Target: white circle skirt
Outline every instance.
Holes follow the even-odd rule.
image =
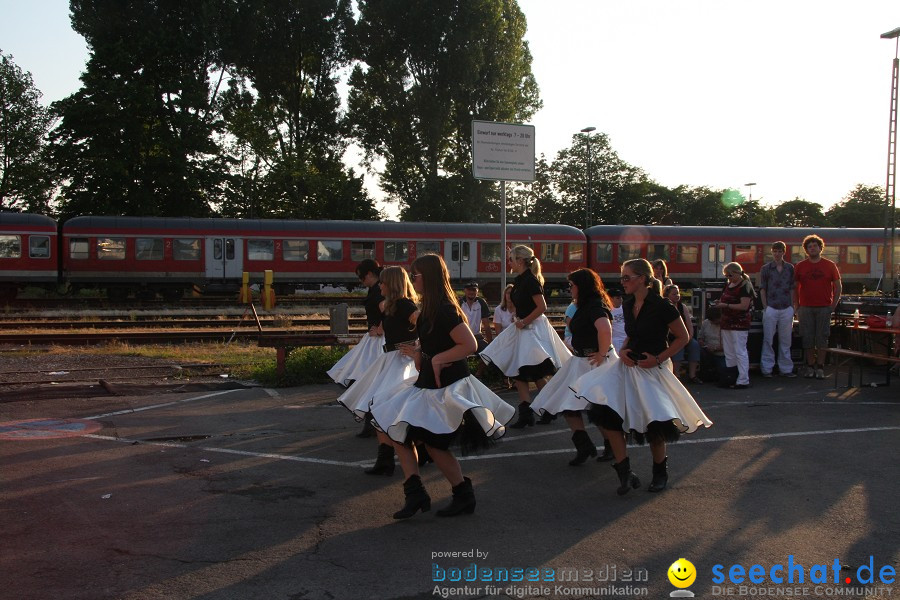
[[[596,368],[592,366],[587,357],[573,357],[557,372],[537,395],[530,406],[540,417],[545,413],[556,415],[564,411],[585,411],[591,406],[584,398],[580,398],[573,392],[572,387],[583,376],[593,371],[607,371],[620,359],[614,349],[610,349],[604,362]]]
[[[327,373],[335,382],[342,386],[347,387],[356,380],[363,376],[370,366],[383,354],[384,336],[372,336],[365,334],[360,341],[331,368]]]
[[[504,328],[501,332],[479,355],[485,362],[494,364],[508,377],[518,376],[520,367],[540,365],[549,358],[558,370],[572,358],[572,354],[554,329],[545,315],[542,315],[527,327],[520,329],[514,325]]]
[[[353,413],[357,420],[363,420],[375,396],[380,393],[396,387],[398,383],[412,378],[413,384],[418,375],[413,359],[395,350],[381,355],[359,379],[336,400],[342,405]]]

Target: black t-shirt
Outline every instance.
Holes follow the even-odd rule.
[[[516,310],[516,314],[519,319],[523,319],[533,312],[537,306],[533,300],[533,296],[543,294],[543,289],[540,283],[532,272],[527,268],[523,273],[519,274],[514,280],[514,286],[511,292],[511,298]]]
[[[382,320],[382,314],[379,305],[384,298],[381,293],[378,284],[370,287],[364,303],[368,327],[373,327],[379,325]]]
[[[598,334],[595,323],[598,318],[608,318],[611,322],[611,314],[600,297],[591,299],[583,306],[579,305],[569,324],[569,329],[572,334],[572,347],[579,353],[584,353],[585,350],[606,351],[606,348],[598,349]]]
[[[409,322],[409,317],[417,310],[417,306],[409,298],[401,298],[394,303],[394,315],[384,314],[382,323],[384,331],[386,344],[396,344],[411,341],[417,339],[418,335],[416,326]]]
[[[445,301],[438,309],[433,327],[421,313],[417,323],[421,348],[423,353],[419,375],[415,385],[420,388],[437,389],[430,358],[457,345],[449,334],[453,329],[465,321],[457,312],[456,307]],[[461,359],[444,367],[440,373],[441,387],[445,387],[469,375],[468,365],[465,359]]]
[[[657,355],[668,347],[668,325],[681,317],[676,307],[656,293],[651,290],[646,297],[640,312],[636,318],[633,312],[635,301],[634,296],[624,302],[623,307],[626,334],[628,338],[627,348],[638,354],[643,353]]]

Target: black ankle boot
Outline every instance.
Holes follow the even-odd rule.
[[[591,456],[597,456],[597,450],[586,431],[582,430],[575,430],[571,438],[577,450],[577,454],[575,458],[569,461],[569,466],[577,466],[583,464]]]
[[[652,475],[653,475],[651,483],[648,488],[648,491],[653,492],[659,492],[666,488],[668,478],[667,469],[667,456],[662,462],[653,464],[652,471]]]
[[[377,457],[375,464],[370,468],[364,470],[365,474],[391,476],[394,472],[395,468],[394,453],[394,447],[388,444],[379,444]]]
[[[429,511],[431,506],[431,500],[418,475],[412,475],[403,483],[403,487],[405,496],[405,505],[393,515],[393,519],[406,519],[412,517],[420,510],[424,513]]]
[[[363,429],[355,436],[361,438],[367,438],[376,436],[376,431],[372,423],[372,417],[371,413],[367,413],[364,420]]]
[[[456,516],[460,514],[471,514],[475,511],[476,501],[471,480],[467,477],[464,477],[464,481],[452,488],[452,500],[451,504],[444,508],[436,511],[436,516],[443,517],[447,517]]]
[[[418,459],[418,465],[421,467],[434,462],[427,449],[424,444],[417,444],[416,448]]]
[[[535,422],[533,409],[532,411],[529,403],[525,402],[521,402],[519,405],[519,412],[517,421],[509,427],[512,429],[520,429],[529,426],[533,426]]]
[[[632,488],[637,489],[640,485],[640,481],[630,469],[630,458],[627,457],[619,463],[615,463],[612,465],[619,477],[620,485],[617,489],[617,494],[621,496],[627,494]]]
[[[597,462],[605,462],[614,460],[614,455],[612,450],[611,445],[608,439],[604,439],[604,447],[603,451],[597,458]]]
[[[537,422],[538,425],[546,425],[551,423],[557,419],[557,415],[544,411],[540,418]]]

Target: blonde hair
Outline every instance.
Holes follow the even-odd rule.
[[[396,302],[402,298],[408,298],[414,303],[418,301],[418,296],[405,269],[400,266],[387,266],[382,271],[380,275],[380,280],[384,285],[385,298],[384,303],[384,313],[388,315],[393,315],[396,307]]]
[[[755,294],[752,282],[751,282],[749,277],[743,270],[741,265],[736,262],[730,262],[723,267],[723,275],[727,276],[730,274],[740,274],[742,281],[742,285],[746,287],[751,294]]]
[[[628,267],[631,270],[638,276],[643,276],[646,282],[646,286],[659,295],[661,295],[662,289],[662,282],[654,277],[652,265],[645,259],[641,258],[637,258],[626,261],[622,264],[622,268]]]
[[[529,246],[523,245],[518,245],[513,247],[510,253],[513,258],[523,260],[526,266],[535,276],[541,285],[544,286],[544,279],[539,259],[535,256],[534,252]]]
[[[514,285],[512,284],[507,284],[506,288],[503,291],[500,304],[501,310],[509,312],[513,312],[512,307],[507,306],[507,296],[509,292],[513,289]],[[509,303],[512,304],[511,297]]]

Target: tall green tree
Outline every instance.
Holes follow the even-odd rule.
[[[90,52],[80,91],[54,105],[62,120],[53,135],[55,145],[54,162],[65,181],[61,209],[63,214],[110,214],[180,216],[209,216],[220,199],[224,170],[222,154],[213,136],[220,126],[213,104],[223,72],[220,58],[218,34],[228,26],[228,0],[145,0],[137,3],[117,0],[69,0],[73,29],[85,38]]]
[[[538,87],[531,71],[532,56],[525,38],[526,20],[515,0],[360,0],[355,54],[359,61],[350,76],[349,115],[370,167],[377,159],[385,162],[379,181],[390,199],[400,203],[402,219],[478,221],[496,217],[497,187],[490,182],[475,181],[471,173],[471,120],[526,122],[540,106]]]
[[[831,207],[825,214],[832,224],[850,227],[885,227],[885,190],[880,186],[867,186],[859,183],[855,188],[848,193],[842,200]]]
[[[225,44],[227,61],[235,66],[235,76],[224,96],[223,112],[232,141],[236,170],[230,180],[226,213],[236,216],[271,216],[301,218],[378,218],[378,213],[364,189],[362,177],[349,172],[341,160],[347,148],[347,128],[341,117],[338,84],[341,72],[349,63],[348,44],[354,24],[350,0],[239,0],[234,25]]]
[[[676,197],[675,203],[676,209],[675,222],[682,225],[696,225],[717,226],[727,224],[731,210],[722,203],[722,190],[713,190],[704,186],[699,187],[679,186],[673,189]]]
[[[34,86],[32,76],[15,64],[11,55],[3,55],[0,50],[0,210],[13,210],[45,213],[49,210],[48,203],[53,182],[50,170],[46,162],[45,152],[47,137],[52,121],[51,113],[40,104],[41,92]]]
[[[792,200],[784,202],[775,207],[774,211],[775,221],[774,225],[781,226],[807,227],[816,226],[826,226],[831,224],[823,212],[821,204],[804,200],[798,197]]]

